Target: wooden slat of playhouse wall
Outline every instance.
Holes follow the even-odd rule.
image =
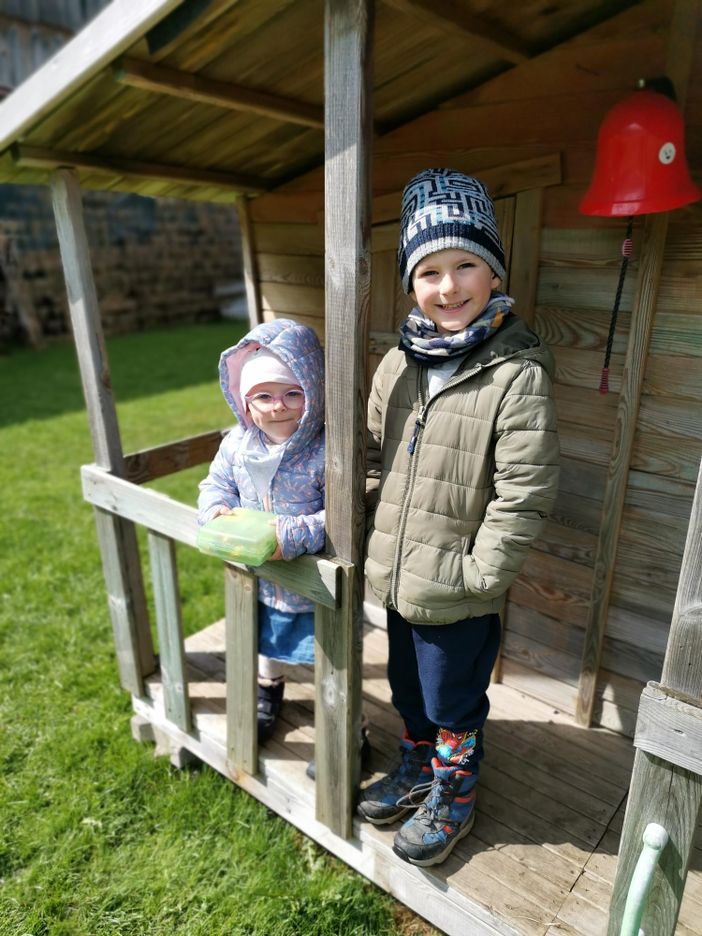
[[[637,272],[641,222],[634,226],[634,254],[627,275],[610,367],[610,395],[600,396],[598,387],[619,269],[624,221],[582,216],[577,206],[591,178],[597,128],[608,108],[632,90],[638,77],[663,69],[666,31],[672,6],[668,3],[645,3],[572,43],[518,67],[406,127],[378,139],[374,153],[374,193],[378,204],[400,190],[412,173],[440,162],[471,172],[561,152],[563,184],[545,188],[534,324],[553,350],[556,361],[555,387],[563,456],[563,476],[556,510],[509,596],[504,681],[573,712],[592,583],[592,569],[597,539]],[[659,674],[702,443],[702,330],[700,326],[702,250],[702,209],[694,205],[673,213],[633,455],[596,702],[596,718],[603,724],[631,733],[641,684]],[[259,254],[277,254],[267,268],[271,285],[303,287],[299,311],[310,320],[317,282],[304,276],[322,262],[320,218],[324,209],[321,174],[313,171],[251,205]],[[375,229],[370,332],[395,330],[408,306],[395,274],[396,224],[386,222]],[[702,159],[702,128],[687,126],[690,161]],[[293,293],[269,290],[269,296],[289,304]],[[298,257],[314,258],[314,264],[295,266]],[[381,356],[370,354],[369,367],[373,370]],[[702,54],[698,45],[697,72],[702,71]],[[292,272],[279,272],[289,257]]]

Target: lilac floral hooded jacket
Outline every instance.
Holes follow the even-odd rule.
[[[313,329],[290,320],[281,319],[256,326],[238,344],[222,352],[219,364],[220,383],[223,394],[238,423],[224,438],[212,463],[207,478],[199,485],[198,524],[207,522],[221,505],[267,510],[277,515],[276,530],[283,559],[292,559],[302,554],[319,552],[324,547],[325,525],[324,355]],[[305,408],[298,428],[285,444],[282,458],[270,483],[267,497],[262,500],[246,467],[243,451],[259,449],[265,453],[265,437],[252,421],[239,391],[241,369],[248,354],[262,346],[276,354],[296,376],[305,394]],[[261,578],[259,582],[259,600],[269,606],[288,612],[310,611],[315,606],[306,599]]]

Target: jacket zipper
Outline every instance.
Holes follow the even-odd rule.
[[[461,374],[457,379],[451,378],[433,397],[425,401],[422,384],[423,366],[418,367],[417,386],[417,392],[419,407],[412,436],[407,446],[407,450],[410,457],[410,464],[406,483],[402,499],[402,508],[390,586],[390,597],[394,608],[397,609],[403,540],[406,526],[418,462],[417,451],[420,444],[420,434],[426,423],[428,409],[431,402],[445,391],[471,377],[482,369],[483,365],[478,365],[467,373]]]

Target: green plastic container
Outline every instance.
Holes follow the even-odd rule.
[[[275,514],[246,508],[234,508],[230,514],[220,515],[198,529],[196,544],[200,551],[227,561],[236,562],[251,566],[258,566],[270,558],[277,546],[275,523]]]

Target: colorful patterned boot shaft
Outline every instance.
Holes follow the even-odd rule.
[[[442,729],[437,742],[437,755],[440,750],[442,755],[432,759],[433,781],[426,798],[413,817],[406,822],[397,834],[394,841],[394,851],[404,860],[419,866],[430,866],[444,861],[458,841],[470,832],[474,821],[475,787],[477,780],[477,765],[471,765],[471,758],[476,752],[476,731],[457,735]],[[413,793],[417,798],[424,791],[417,789]]]
[[[437,756],[445,766],[465,766],[474,761],[478,746],[478,729],[469,732],[453,733],[446,729],[440,728],[438,734],[436,745]]]
[[[435,746],[430,742],[422,741],[415,743],[405,734],[400,744],[401,758],[400,764],[383,778],[373,783],[361,791],[357,812],[365,819],[376,825],[388,824],[403,817],[417,807],[422,800],[409,801],[408,795],[413,788],[419,785],[428,789],[432,776],[431,762],[435,752]]]

